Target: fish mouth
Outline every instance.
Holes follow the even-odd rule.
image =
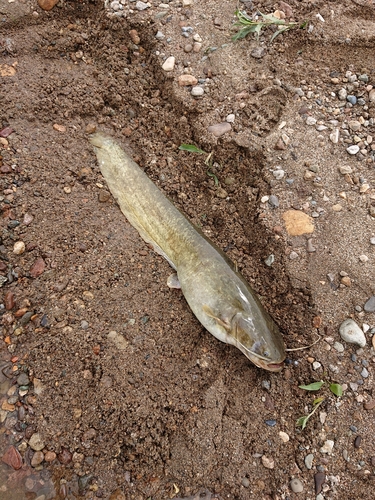
[[[248,356],[251,362],[252,362],[258,367],[271,372],[279,372],[283,369],[284,365],[284,361],[278,362],[270,361],[263,359],[261,359],[255,356]]]

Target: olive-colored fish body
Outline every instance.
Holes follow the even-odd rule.
[[[182,291],[191,309],[203,326],[219,340],[236,346],[256,365],[270,371],[279,371],[285,358],[284,342],[277,326],[262,305],[256,294],[240,274],[236,272],[233,265],[224,254],[187,219],[159,189],[113,139],[99,133],[90,136],[90,141],[94,147],[97,156],[100,169],[112,194],[117,201],[123,213],[129,221],[138,231],[143,239],[159,253],[164,256],[176,271]]]

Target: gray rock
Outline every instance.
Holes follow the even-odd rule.
[[[355,105],[357,102],[357,97],[353,95],[348,95],[347,97],[347,101],[353,105]]]
[[[272,194],[269,198],[268,202],[270,206],[274,208],[278,208],[279,206],[279,200],[277,196],[273,195]]]
[[[204,93],[204,89],[202,87],[198,86],[194,86],[191,91],[191,95],[195,97],[198,97],[203,95]]]
[[[299,493],[303,491],[303,485],[301,481],[297,478],[295,478],[290,481],[290,486],[291,490],[295,493]]]
[[[140,11],[142,11],[150,7],[149,6],[147,3],[143,2],[140,0],[138,0],[136,3],[135,8]]]
[[[371,296],[366,302],[364,306],[364,311],[367,312],[375,312],[375,296]]]
[[[222,123],[215,124],[208,127],[208,132],[211,132],[215,137],[219,137],[230,131],[232,127],[231,127],[230,123],[226,122],[222,122]]]
[[[259,59],[265,56],[266,54],[266,49],[263,47],[257,47],[252,50],[250,55],[255,58]]]
[[[18,376],[17,380],[17,384],[20,386],[26,386],[30,384],[30,382],[29,378],[26,373],[22,373]]]
[[[346,319],[340,326],[339,331],[341,337],[344,341],[358,345],[363,348],[366,344],[366,337],[361,329],[354,320],[350,319]]]
[[[312,468],[312,467],[314,456],[313,454],[309,454],[304,458],[305,465],[307,468],[307,469],[311,470]]]

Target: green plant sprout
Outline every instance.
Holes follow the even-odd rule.
[[[207,155],[207,156],[204,162],[205,164],[208,168],[207,172],[206,172],[208,176],[212,177],[214,180],[215,186],[219,186],[219,181],[217,177],[211,170],[213,163],[213,152],[209,153],[208,153],[203,150],[192,144],[182,144],[179,146],[179,150],[190,152],[194,153]]]
[[[277,26],[277,30],[273,34],[270,40],[270,44],[274,41],[276,37],[285,32],[294,29],[304,29],[307,24],[307,20],[300,24],[297,22],[287,22],[283,19],[280,19],[271,14],[267,14],[257,13],[260,17],[255,20],[248,16],[245,12],[236,9],[235,14],[238,21],[233,25],[240,28],[236,34],[232,38],[233,42],[244,38],[249,34],[254,32],[256,39],[258,39],[263,28],[274,25]]]
[[[296,425],[301,427],[302,431],[306,426],[308,421],[314,414],[318,408],[323,402],[325,399],[322,397],[313,400],[313,410],[307,415],[302,416],[297,419]],[[308,391],[318,391],[326,382],[322,380],[322,381],[315,382],[308,385],[302,385],[298,388]],[[329,390],[337,397],[341,397],[343,392],[342,385],[335,383],[329,383]]]

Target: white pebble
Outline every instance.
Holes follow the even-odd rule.
[[[284,443],[288,442],[290,438],[288,434],[283,431],[280,431],[279,434],[279,436]]]
[[[316,119],[310,116],[308,118],[307,116],[306,123],[308,125],[315,125],[317,121]]]
[[[234,123],[235,119],[235,115],[234,114],[230,114],[226,117],[226,121],[229,123]]]
[[[355,145],[354,145],[347,147],[347,152],[352,155],[354,155],[358,153],[360,149],[359,146]]]
[[[375,237],[371,237],[370,239],[370,243],[371,245],[375,245]]]
[[[171,56],[165,60],[165,61],[162,66],[162,69],[167,72],[173,71],[175,63],[175,57]]]
[[[19,255],[23,254],[25,251],[25,243],[22,241],[18,241],[14,243],[13,252],[14,254]]]
[[[280,180],[284,177],[285,173],[284,170],[280,169],[278,170],[276,170],[272,171],[272,173],[275,178],[275,179]]]
[[[292,251],[289,256],[290,260],[294,260],[298,258],[299,256],[297,252],[293,251]]]
[[[261,203],[267,203],[269,199],[269,196],[267,195],[266,195],[261,198]]]
[[[353,319],[347,319],[340,325],[339,332],[341,337],[345,342],[356,344],[363,348],[366,344],[366,337],[361,329]]]
[[[334,446],[334,441],[332,440],[328,440],[324,443],[323,447],[320,450],[321,453],[324,453],[331,454]]]
[[[204,89],[202,87],[198,86],[194,86],[191,91],[191,95],[195,97],[202,96],[204,93]]]
[[[351,174],[352,172],[352,168],[349,166],[341,166],[339,169],[339,170],[342,175]]]
[[[363,324],[362,327],[363,332],[366,333],[370,328],[371,327],[367,324]]]
[[[368,262],[369,259],[368,256],[367,256],[363,254],[359,256],[359,260],[364,263],[367,262]]]
[[[301,481],[297,478],[295,478],[290,481],[290,486],[291,490],[295,493],[299,493],[303,491],[303,485]]]
[[[340,353],[344,352],[345,348],[344,348],[343,344],[342,344],[339,342],[335,342],[333,346],[336,351]]]
[[[316,361],[314,362],[313,362],[312,366],[315,371],[319,369],[322,366],[320,362]]]
[[[334,129],[332,133],[330,135],[330,139],[333,144],[337,144],[339,140],[339,129]]]

